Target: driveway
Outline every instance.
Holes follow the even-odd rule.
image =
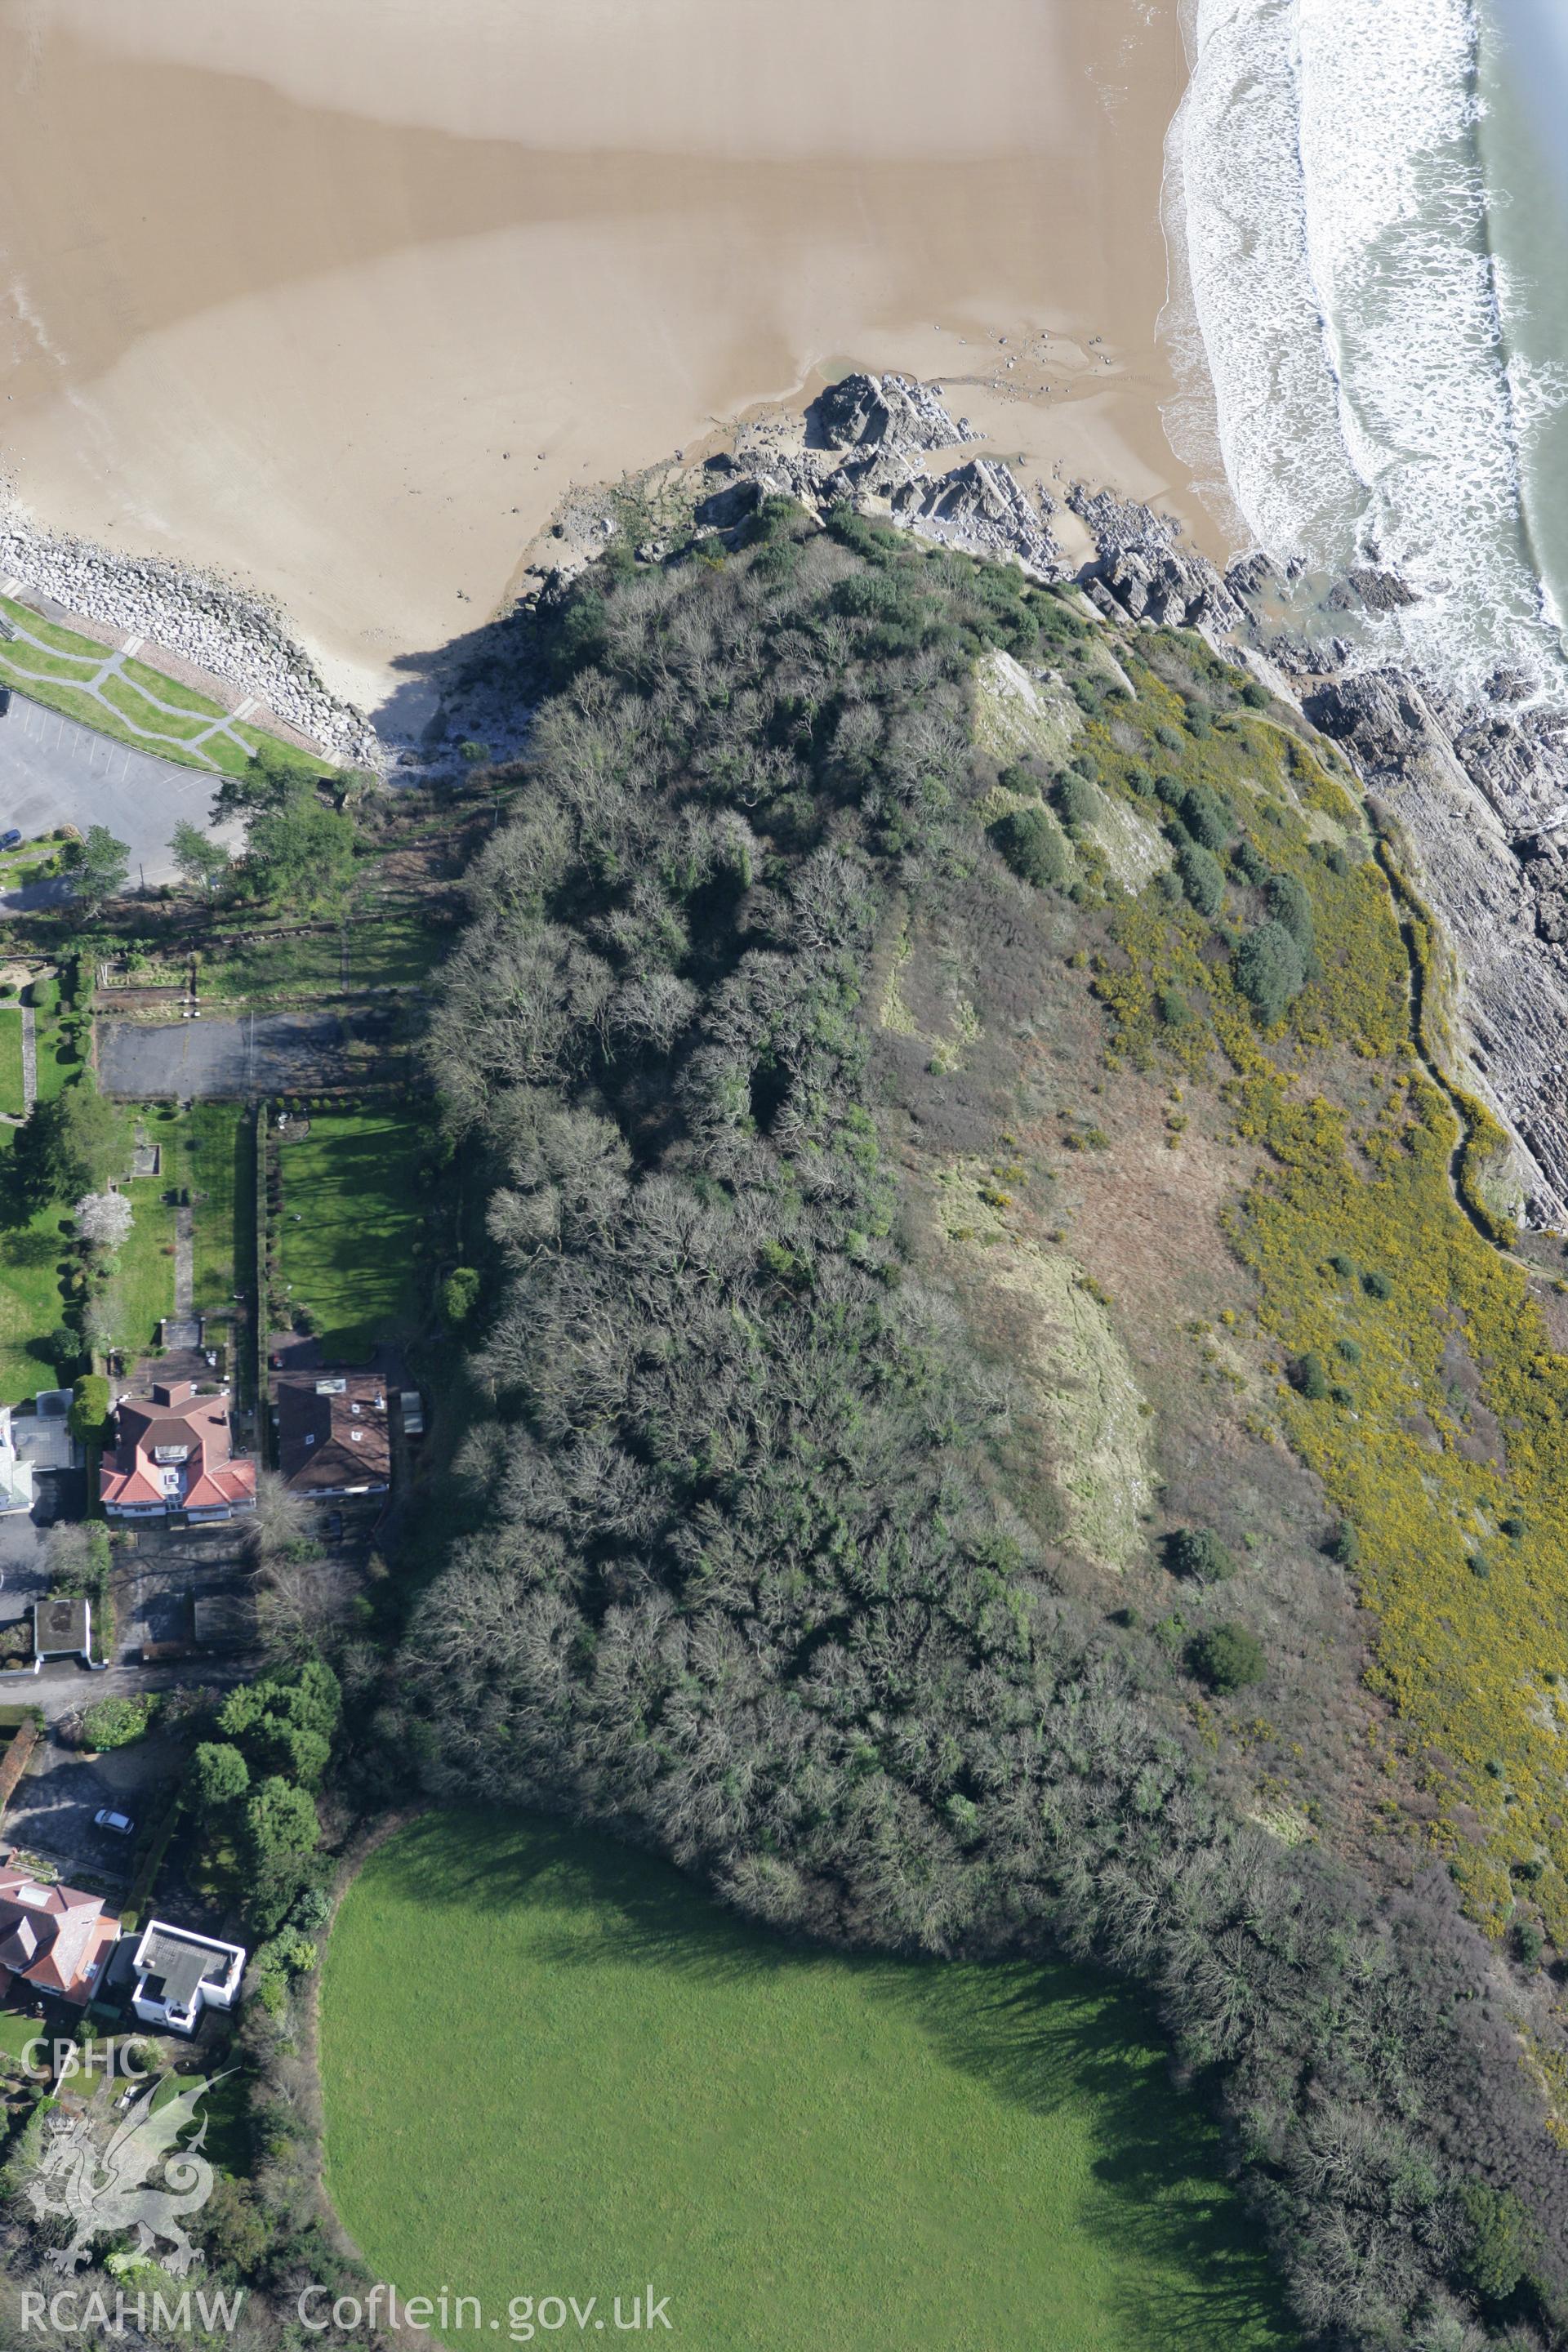
[[[0,1517],[0,1626],[27,1618],[36,1601],[42,1599],[47,1591],[47,1527],[27,1514],[17,1512]],[[20,1699],[31,1704],[34,1696],[30,1677],[27,1682],[0,1683],[0,1704]]]
[[[0,720],[0,830],[14,826],[31,837],[69,823],[84,835],[92,824],[102,824],[131,850],[131,886],[171,880],[176,872],[168,847],[175,824],[183,819],[205,829],[218,778],[129,748],[14,693],[8,714]],[[44,884],[0,897],[0,911],[18,911],[62,894],[59,886]]]
[[[101,1019],[98,1025],[98,1066],[100,1084],[106,1093],[134,1098],[246,1098],[274,1091],[336,1086],[375,1076],[363,1056],[350,1054],[354,1045],[385,1050],[395,1043],[401,1021],[396,1009],[374,1009],[346,1016],[330,1013],[199,1018],[164,1025]]]
[[[58,1744],[52,1733],[40,1741],[7,1809],[5,1822],[5,1841],[40,1853],[66,1867],[68,1879],[72,1867],[123,1883],[128,1880],[138,1840],[95,1827],[93,1814],[103,1809],[122,1811],[141,1829],[166,1807],[184,1749],[181,1742],[156,1733],[127,1748],[100,1753],[92,1760]],[[100,1694],[96,1687],[83,1699]]]

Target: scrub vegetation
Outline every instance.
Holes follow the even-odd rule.
[[[444,971],[428,1052],[454,1164],[484,1171],[489,1213],[463,1247],[481,1278],[464,1318],[472,1432],[439,1498],[447,1565],[415,1596],[365,1769],[449,1798],[560,1807],[649,1839],[761,1926],[891,1954],[1094,1961],[1148,1987],[1171,2049],[1214,2108],[1229,2171],[1270,2242],[1302,2329],[1338,2347],[1534,2345],[1563,2326],[1568,2259],[1549,2089],[1562,2037],[1538,1964],[1560,1917],[1557,1675],[1568,1673],[1558,1433],[1567,1375],[1474,1169],[1496,1152],[1483,1109],[1428,1068],[1418,914],[1395,879],[1398,855],[1326,751],[1197,640],[1142,630],[1108,651],[1071,601],[842,511],[826,533],[771,499],[743,548],[639,572],[620,550],[548,608],[531,643],[543,699],[508,822],[469,872],[469,927]],[[1082,1382],[1101,1384],[1116,1440],[1084,1487]]]

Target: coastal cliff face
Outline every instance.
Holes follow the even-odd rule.
[[[1426,898],[1441,918],[1458,961],[1458,1048],[1516,1139],[1530,1223],[1555,1227],[1568,1222],[1568,1138],[1563,1118],[1564,1055],[1568,1048],[1568,843],[1556,829],[1563,818],[1559,715],[1476,721],[1469,712],[1443,713],[1408,674],[1384,673],[1314,681],[1302,698],[1308,716],[1346,748],[1366,782],[1384,795],[1415,856]]]
[[[972,426],[948,411],[938,386],[859,373],[831,386],[805,413],[780,411],[739,428],[732,451],[709,459],[696,511],[699,527],[731,534],[771,491],[785,491],[819,516],[842,501],[922,537],[987,558],[1015,558],[1044,583],[1079,582],[1102,615],[1120,626],[1195,629],[1224,658],[1254,670],[1273,693],[1332,738],[1398,825],[1415,883],[1445,928],[1454,956],[1440,1047],[1448,1078],[1484,1099],[1511,1138],[1510,1164],[1494,1175],[1498,1202],[1536,1227],[1568,1227],[1568,1124],[1563,1116],[1568,1028],[1568,712],[1531,704],[1528,681],[1500,671],[1480,709],[1401,669],[1364,667],[1351,642],[1290,625],[1290,583],[1259,555],[1222,572],[1152,509],[1075,485],[1064,501],[1093,548],[1088,562],[1068,558],[1052,526],[1061,508],[1042,483],[1027,485],[996,456],[971,454]],[[1410,592],[1392,572],[1363,569],[1329,592],[1330,612],[1377,612],[1409,601]]]

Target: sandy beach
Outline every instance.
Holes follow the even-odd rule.
[[[1167,503],[1213,537],[1160,425],[1170,384],[1155,331],[1166,279],[1158,212],[1163,133],[1182,93],[1183,62],[1173,5],[1153,0],[981,0],[960,19],[935,0],[817,0],[744,18],[715,0],[450,0],[437,20],[408,1],[185,0],[0,0],[0,461],[16,496],[43,520],[131,550],[226,567],[278,597],[334,688],[376,710],[417,676],[419,658],[496,608],[527,545],[565,491],[653,463],[750,407],[849,364],[921,373],[1032,474],[1088,477]]]

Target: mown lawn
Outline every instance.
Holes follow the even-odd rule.
[[[324,1965],[321,2034],[329,2190],[372,2272],[406,2293],[476,2294],[488,2322],[518,2295],[595,2298],[608,2323],[615,2294],[668,2296],[672,2341],[703,2352],[1251,2352],[1289,2344],[1196,2106],[1172,2088],[1131,2006],[1079,1970],[1019,1964],[982,1968],[813,1954],[742,1927],[665,1865],[593,1836],[502,1813],[428,1816],[374,1853],[342,1904]]]
[[[167,705],[208,718],[220,718],[225,715],[224,705],[132,656],[121,663],[121,675],[132,684]]]
[[[177,1150],[178,1182],[205,1196],[195,1202],[193,1221],[194,1307],[198,1315],[230,1311],[234,1294],[250,1286],[254,1255],[254,1144],[250,1121],[237,1104],[196,1102],[183,1119]]]
[[[71,1202],[61,1198],[33,1209],[15,1179],[16,1146],[27,1129],[0,1124],[0,1403],[16,1403],[55,1381],[57,1360],[49,1338],[63,1323],[68,1297],[62,1282],[73,1272]],[[117,1339],[132,1352],[143,1352],[153,1344],[158,1320],[173,1312],[175,1211],[163,1197],[174,1180],[171,1150],[179,1126],[174,1111],[148,1111],[148,1138],[164,1145],[164,1173],[124,1181],[121,1188],[133,1207],[134,1222],[111,1278],[109,1297]],[[48,1102],[81,1075],[80,1050],[65,1039],[58,1015],[47,1005],[37,1013],[38,1099]],[[125,1129],[127,1163],[131,1148],[131,1120]]]
[[[121,720],[106,704],[81,688],[23,672],[18,663],[9,658],[8,648],[0,646],[0,684],[7,685],[37,702],[109,737],[182,765],[207,768],[211,764],[199,754],[171,740],[151,743]],[[242,755],[235,754],[237,764],[244,764]]]
[[[68,1236],[62,1231],[63,1205],[54,1202],[16,1223],[10,1160],[20,1129],[0,1125],[0,1402],[17,1403],[54,1381],[55,1359],[47,1343],[51,1333],[61,1325],[66,1301],[61,1286],[61,1269],[68,1265]],[[52,1004],[47,1001],[35,1018],[39,1101],[52,1100],[80,1072],[79,1051],[66,1041]]]
[[[255,750],[266,745],[285,767],[302,776],[317,779],[334,773],[332,763],[322,756],[310,752],[277,735],[246,721],[236,720],[233,733]]]
[[[68,656],[80,656],[100,664],[109,657],[112,648],[83,635],[49,621],[32,606],[10,597],[0,595],[0,611],[43,644]]]
[[[26,676],[90,685],[102,664],[79,660],[72,656],[61,656],[21,641],[6,640],[8,663]]]
[[[0,2054],[13,2061],[20,2071],[26,2071],[22,2053],[42,2032],[48,2039],[48,2029],[28,2011],[0,2011]]]
[[[49,622],[14,600],[0,596],[0,613],[9,615],[40,643],[0,640],[0,683],[107,736],[180,764],[240,774],[249,767],[249,755],[241,743],[218,735],[199,751],[187,748],[188,739],[200,733],[203,720],[225,715],[218,703],[142,662],[129,661],[103,684],[102,696],[83,690],[114,649]],[[241,722],[235,731],[252,750],[268,743],[286,765],[307,776],[331,773],[331,763],[259,728]],[[150,693],[171,709],[160,709],[144,698]],[[150,742],[137,729],[151,730],[161,740]]]
[[[311,1309],[326,1359],[365,1361],[380,1343],[406,1334],[414,1318],[416,1297],[414,1261],[422,1214],[416,1182],[422,1132],[416,1121],[402,1113],[372,1111],[312,1115],[307,1139],[279,1147],[283,1200],[280,1223],[282,1270],[295,1306]]]
[[[48,1337],[62,1322],[65,1305],[60,1272],[68,1263],[68,1213],[59,1202],[52,1202],[18,1223],[8,1223],[0,1233],[0,1403],[16,1403],[55,1382],[55,1359],[47,1345]],[[11,1217],[16,1212],[3,1205],[10,1189],[10,1159],[20,1129],[0,1126],[0,1213]]]
[[[180,715],[162,709],[137,688],[122,677],[111,675],[103,679],[100,691],[132,725],[159,736],[166,736],[187,741],[201,734],[208,720],[191,715]]]
[[[120,1188],[132,1203],[135,1221],[118,1262],[110,1286],[116,1339],[132,1354],[145,1353],[156,1340],[158,1322],[174,1312],[175,1212],[163,1197],[171,1185],[168,1175],[124,1181]],[[149,1137],[163,1143],[167,1155],[171,1129],[149,1119]]]
[[[20,1118],[26,1112],[23,1056],[22,1015],[19,1006],[0,1004],[0,1111]]]

